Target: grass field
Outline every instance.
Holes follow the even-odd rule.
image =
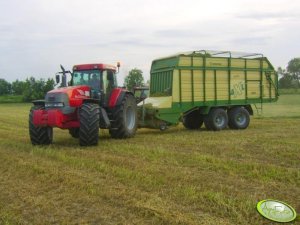
[[[162,132],[156,130],[140,129],[134,138],[125,140],[114,140],[110,138],[107,131],[101,129],[99,147],[80,148],[77,140],[70,137],[67,131],[55,129],[54,143],[47,147],[33,147],[29,141],[27,124],[29,104],[0,104],[0,224],[175,224],[228,225],[241,224],[249,225],[274,224],[258,215],[255,208],[259,200],[270,198],[282,200],[293,206],[300,214],[300,95],[282,95],[278,103],[264,105],[264,117],[252,117],[249,129],[241,131],[226,130],[219,132],[210,132],[205,130],[195,131],[185,130],[181,125]],[[291,224],[300,224],[299,217]]]
[[[0,104],[3,103],[19,103],[23,102],[23,96],[21,95],[0,95]]]
[[[280,95],[285,94],[300,94],[300,88],[293,88],[289,89],[279,89],[279,94],[282,94]]]

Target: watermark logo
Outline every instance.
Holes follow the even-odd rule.
[[[257,205],[257,209],[260,214],[266,218],[273,221],[280,222],[289,222],[293,221],[296,217],[296,213],[294,209],[292,207],[285,203],[280,201],[268,199],[269,200],[264,200],[259,202]]]

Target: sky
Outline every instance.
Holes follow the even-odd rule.
[[[152,60],[180,52],[192,51],[205,49],[210,50],[225,50],[255,53],[264,53],[275,67],[285,67],[290,59],[300,56],[300,0],[292,0],[183,0],[74,0],[0,0],[0,77],[10,82],[17,79],[23,80],[30,76],[38,78],[54,78],[56,72],[60,70],[59,65],[63,64],[66,69],[71,69],[73,65],[87,63],[105,63],[115,65],[118,61],[122,64],[118,80],[122,86],[124,78],[132,68],[142,69],[145,80],[149,79]]]

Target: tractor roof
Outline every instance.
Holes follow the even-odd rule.
[[[73,71],[88,70],[95,70],[99,69],[100,70],[104,70],[109,69],[107,70],[112,70],[116,71],[116,67],[112,65],[104,64],[82,64],[78,65],[74,65],[73,67]]]

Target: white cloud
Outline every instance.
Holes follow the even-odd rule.
[[[141,68],[148,80],[151,61],[155,58],[179,52],[203,49],[261,52],[268,56],[275,66],[284,66],[292,58],[298,56],[300,51],[299,40],[300,32],[297,28],[300,24],[299,12],[300,2],[293,0],[276,0],[263,2],[256,0],[230,0],[226,1],[190,0],[183,1],[175,0],[129,0],[125,1],[117,0],[30,0],[24,1],[18,0],[0,1],[0,77],[11,81],[18,78],[23,79],[27,76],[48,77],[53,75],[59,68],[59,63],[70,69],[75,64],[93,62],[115,63],[120,60],[122,64],[121,77],[125,75],[127,71],[134,67]]]

